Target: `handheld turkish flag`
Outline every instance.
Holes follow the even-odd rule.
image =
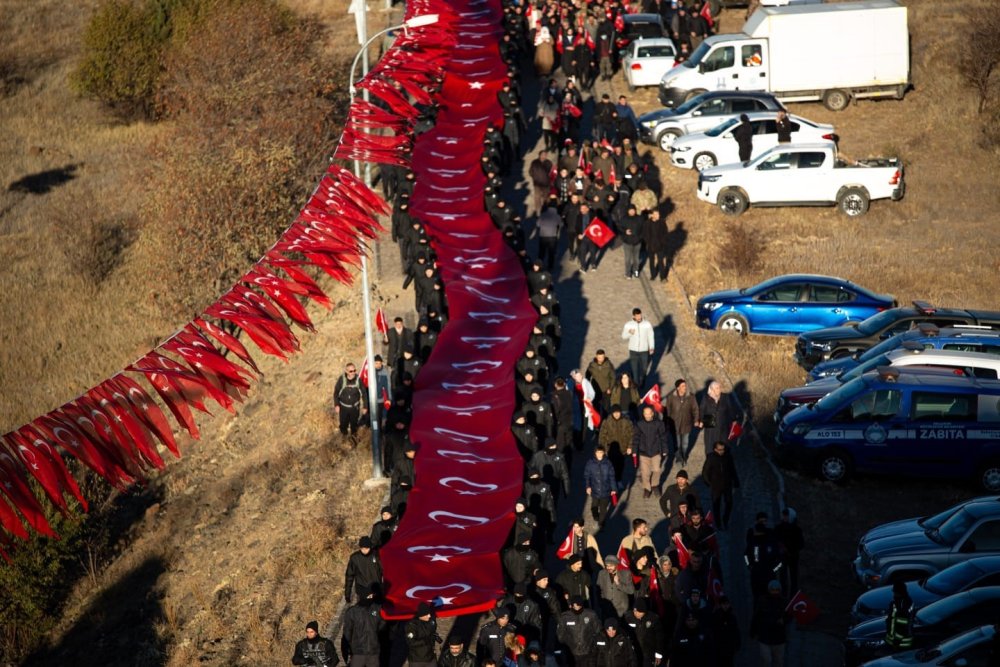
[[[786,608],[786,612],[791,611],[799,625],[808,625],[812,623],[816,620],[820,613],[818,606],[799,589],[789,602]]]
[[[611,494],[611,500],[612,506],[617,506],[618,502],[618,495],[616,491],[612,491]]]
[[[363,386],[368,387],[369,379],[369,375],[368,362],[367,357],[363,363],[360,372],[359,377],[360,381]]]
[[[721,578],[718,571],[718,567],[714,558],[712,564],[709,569],[708,584],[708,597],[713,603],[717,604],[720,598],[724,595],[724,591]]]
[[[608,183],[612,186],[617,185],[617,177],[614,165],[612,164],[609,170],[609,174]]]
[[[389,328],[385,315],[382,308],[378,308],[376,313],[375,320],[376,327],[383,337],[387,337]]]
[[[662,412],[662,405],[661,396],[658,383],[654,385],[643,397],[640,403],[652,406],[657,413]]]
[[[738,422],[734,421],[731,426],[728,436],[728,440],[732,441],[738,439],[742,433],[743,429],[742,425]]]
[[[705,2],[701,10],[700,14],[707,24],[710,29],[714,27],[715,22],[711,14],[711,10],[710,3]]]
[[[618,568],[620,570],[626,570],[630,569],[631,564],[630,557],[628,550],[622,545],[621,545],[617,554],[617,557],[619,561]]]
[[[388,395],[387,389],[384,386],[382,389],[382,398],[383,406],[385,410],[389,410],[391,407],[391,401]]]
[[[573,527],[571,526],[567,535],[563,542],[561,543],[556,552],[557,558],[564,559],[570,555],[572,551],[573,536]]]
[[[614,232],[600,219],[595,218],[585,230],[584,235],[594,243],[598,248],[602,248],[612,241],[615,236]]]
[[[675,545],[678,555],[678,563],[681,569],[686,568],[690,558],[690,552],[684,544],[680,533],[674,533],[672,539]]]

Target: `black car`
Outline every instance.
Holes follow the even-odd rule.
[[[913,651],[907,651],[888,657],[865,663],[864,667],[978,667],[993,664],[989,662],[994,652],[996,628],[992,625],[982,625],[950,638],[938,644]]]
[[[859,323],[850,323],[843,326],[820,329],[801,334],[796,341],[795,357],[797,362],[808,370],[820,362],[849,356],[857,352],[862,352],[884,340],[913,328],[922,323],[928,322],[940,327],[960,325],[975,325],[993,329],[1000,329],[1000,312],[946,308],[937,308],[923,301],[914,301],[912,305],[889,309],[872,316]]]
[[[975,589],[953,595],[933,603],[917,611],[912,626],[913,649],[928,647],[964,631],[980,625],[986,620],[1000,619],[1000,585]],[[847,666],[854,666],[876,658],[892,654],[897,651],[885,643],[886,629],[885,616],[863,622],[851,628],[845,641],[845,651]]]
[[[963,591],[989,586],[1000,586],[1000,556],[985,556],[964,561],[947,568],[928,578],[906,583],[907,592],[917,610],[941,599]],[[886,585],[868,591],[859,596],[852,610],[852,620],[856,623],[885,615],[893,598],[892,585]]]
[[[660,38],[669,37],[661,16],[654,13],[640,13],[636,14],[626,14],[623,18],[623,29],[616,34],[614,43],[617,50],[619,61],[624,55],[625,48],[633,41],[645,38]]]

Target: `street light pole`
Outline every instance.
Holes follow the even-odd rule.
[[[380,426],[378,416],[379,397],[377,388],[378,380],[374,366],[374,347],[367,254],[362,248],[361,257],[361,274],[365,336],[366,363],[368,370],[368,397],[372,447],[373,469],[373,480],[383,479],[383,470],[381,458]],[[362,46],[352,62],[349,78],[349,86],[350,100],[352,104],[356,96],[355,75],[358,60],[362,60],[362,78],[367,75],[369,68],[368,49],[374,40],[391,31],[430,25],[438,21],[438,14],[418,15],[399,25],[389,27],[378,32],[370,38],[367,37],[367,13],[365,0],[361,0],[356,4],[360,15],[357,25],[358,38]],[[364,173],[364,184],[370,188],[372,184],[370,165],[366,161]],[[354,159],[354,171],[358,179],[362,177],[360,160]],[[369,102],[369,91],[363,88],[362,94],[364,101]]]

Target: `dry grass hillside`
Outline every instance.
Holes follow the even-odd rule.
[[[0,427],[5,431],[68,400],[133,360],[225,289],[291,219],[319,177],[338,129],[331,121],[344,116],[346,61],[357,49],[346,1],[288,0],[284,3],[304,23],[294,50],[314,49],[329,70],[322,81],[303,69],[300,80],[315,80],[315,92],[278,104],[265,79],[251,115],[230,133],[224,126],[204,143],[184,114],[214,94],[209,87],[183,86],[187,108],[160,121],[123,121],[96,102],[79,97],[68,83],[80,54],[83,29],[99,2],[7,1],[0,26],[0,231]],[[263,378],[237,415],[202,419],[202,441],[181,441],[184,458],[128,498],[110,496],[87,518],[97,526],[56,597],[63,611],[39,625],[55,627],[42,640],[8,624],[0,634],[0,665],[19,658],[17,651],[39,646],[25,664],[144,665],[236,664],[267,665],[286,663],[307,619],[329,620],[341,596],[343,566],[359,535],[368,533],[383,491],[363,491],[356,482],[371,475],[368,448],[335,437],[326,407],[342,364],[360,356],[360,298],[356,289],[325,282],[336,308],[332,315],[315,308],[318,334],[303,334],[303,351],[288,364],[262,359]],[[205,260],[192,270],[189,252],[200,245],[182,236],[203,222],[193,202],[213,209],[200,215],[211,220],[255,214],[266,225],[247,229],[262,245],[233,240],[237,251]],[[297,63],[296,54],[272,48],[270,63]],[[194,186],[215,177],[217,202]],[[203,34],[193,48],[218,48],[218,38]],[[240,52],[220,51],[235,72]],[[197,72],[196,52],[187,52],[186,71]],[[258,24],[257,42],[273,37],[266,24]],[[274,182],[282,188],[269,193],[253,187]],[[382,301],[392,312],[395,296],[390,293]],[[205,240],[225,245],[226,237]]]

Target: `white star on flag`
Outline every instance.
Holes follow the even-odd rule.
[[[483,88],[486,84],[484,82],[474,81],[475,82],[470,82],[470,88],[474,90],[478,90]]]
[[[450,563],[450,556],[439,554],[434,554],[430,556],[431,562],[441,562]]]

